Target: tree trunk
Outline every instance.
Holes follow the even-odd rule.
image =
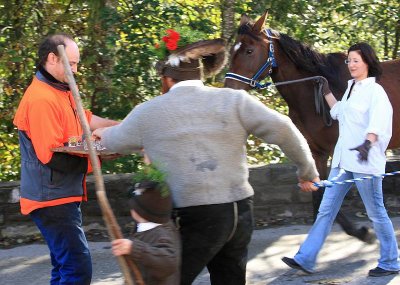
[[[235,4],[235,0],[222,0],[221,3],[221,8],[222,14],[221,12],[222,22],[222,37],[227,43],[229,48],[232,43],[233,38],[236,25],[235,20],[235,10],[234,12]]]
[[[400,39],[400,20],[398,20],[396,24],[395,35],[395,41],[393,49],[392,58],[392,59],[396,59],[399,55],[398,56],[399,51]]]
[[[83,52],[82,58],[89,63],[87,77],[88,86],[87,90],[93,90],[91,94],[87,94],[91,98],[87,98],[90,102],[90,107],[93,113],[100,113],[102,106],[99,102],[102,96],[110,96],[111,92],[111,82],[107,75],[107,74],[113,68],[112,53],[107,45],[107,36],[115,34],[114,26],[107,23],[108,17],[113,9],[113,1],[101,0],[93,0],[89,2],[90,12],[88,22],[88,29],[87,33],[88,39],[88,44]]]

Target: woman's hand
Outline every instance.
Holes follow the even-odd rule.
[[[364,143],[354,148],[350,149],[351,150],[356,150],[359,152],[358,157],[358,159],[362,162],[367,162],[368,160],[368,154],[371,147],[371,141],[367,140],[365,140]]]

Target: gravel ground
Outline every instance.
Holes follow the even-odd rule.
[[[379,252],[377,243],[369,245],[347,236],[336,224],[327,240],[320,254],[316,274],[308,275],[289,268],[280,260],[283,256],[293,256],[304,239],[310,227],[307,221],[283,220],[278,219],[268,221],[258,220],[258,228],[254,232],[249,251],[249,260],[247,268],[247,284],[253,285],[270,284],[294,285],[307,284],[315,284],[336,285],[340,284],[355,285],[391,285],[400,284],[400,275],[395,275],[378,278],[367,277],[368,270],[375,267]],[[0,249],[0,284],[5,285],[41,285],[49,283],[50,263],[47,246],[37,242],[33,244],[25,244],[18,246],[10,246],[6,249]],[[93,285],[120,285],[125,284],[117,261],[112,255],[108,241],[89,242],[93,260]],[[93,226],[89,231],[88,237],[98,240],[107,239],[106,234],[100,229]],[[198,285],[210,285],[208,272],[204,270],[193,284]],[[398,240],[400,237],[400,216],[392,217]],[[369,224],[361,213],[354,216],[360,226]]]

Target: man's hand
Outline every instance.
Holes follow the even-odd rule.
[[[299,184],[298,184],[301,189],[301,191],[305,192],[309,192],[316,191],[319,189],[318,187],[314,186],[314,182],[315,182],[319,183],[320,181],[319,177],[315,177],[312,181],[305,181],[301,179],[299,179]]]
[[[132,246],[133,242],[131,240],[127,239],[116,239],[112,241],[112,251],[115,256],[128,255],[131,253]]]
[[[102,127],[104,128],[99,128],[95,129],[92,133],[92,136],[96,137],[94,138],[97,139],[101,140],[104,130],[108,128],[106,127]]]
[[[369,140],[365,140],[363,144],[362,144],[357,147],[350,149],[351,150],[355,150],[359,151],[358,157],[361,162],[366,161],[368,161],[368,154],[371,147],[371,141]]]

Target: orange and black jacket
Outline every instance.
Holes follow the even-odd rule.
[[[42,68],[36,74],[31,84],[26,91],[20,103],[14,118],[14,124],[18,129],[21,154],[21,195],[20,202],[22,214],[28,214],[36,209],[45,207],[86,200],[86,192],[85,179],[88,168],[88,158],[64,153],[55,153],[51,151],[52,148],[59,147],[67,144],[69,136],[82,136],[82,128],[77,115],[75,102],[67,85],[57,81]],[[86,117],[90,121],[92,112],[86,111]]]

